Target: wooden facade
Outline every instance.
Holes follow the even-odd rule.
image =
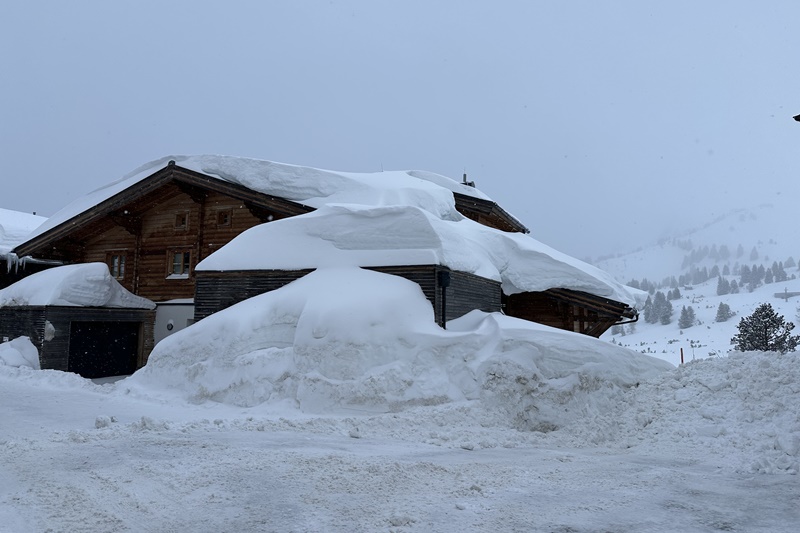
[[[501,310],[502,293],[500,283],[465,272],[453,271],[439,265],[409,265],[411,266],[369,267],[365,269],[402,277],[418,284],[433,307],[436,322],[442,325],[473,310],[478,309],[488,312],[497,312]],[[248,298],[277,289],[310,273],[313,269],[298,270],[201,271],[197,273],[197,291],[195,299],[195,321],[199,320]]]
[[[525,292],[504,297],[505,314],[562,329],[597,337],[616,324],[636,321],[638,317],[637,311],[622,303],[582,292],[565,289],[551,289],[541,292]]]
[[[257,193],[245,187],[214,178],[171,164],[127,190],[118,194],[65,223],[17,247],[17,254],[71,263],[106,262],[112,274],[125,288],[135,294],[157,302],[182,298],[193,298],[195,292],[194,265],[247,229],[262,223],[308,212],[313,208],[280,198]]]
[[[38,349],[41,368],[75,372],[90,378],[129,374],[144,365],[153,345],[153,335],[152,328],[155,311],[138,309],[49,306],[0,307],[0,340],[8,340],[26,335]]]
[[[455,205],[457,210],[463,215],[483,225],[507,232],[512,232],[529,233],[528,228],[494,202],[459,193],[454,193]]]

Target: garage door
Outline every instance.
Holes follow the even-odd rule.
[[[139,342],[140,323],[136,322],[71,322],[70,335],[68,370],[77,373],[86,378],[95,378],[130,374],[135,371]]]

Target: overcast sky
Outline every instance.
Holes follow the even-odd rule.
[[[6,2],[0,20],[0,207],[50,216],[73,199],[118,178],[146,162],[170,154],[228,154],[343,171],[423,169],[460,179],[465,170],[481,189],[527,225],[535,238],[580,258],[619,251],[654,240],[670,227],[682,227],[737,207],[768,201],[779,194],[800,196],[796,178],[800,152],[800,125],[790,118],[800,111],[800,2],[676,1],[665,2],[405,1],[287,1],[217,2]]]

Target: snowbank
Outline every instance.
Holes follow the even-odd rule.
[[[176,391],[191,402],[212,401],[249,407],[265,403],[290,405],[308,413],[362,411],[396,411],[410,407],[478,399],[510,416],[517,426],[527,429],[554,429],[570,417],[561,412],[569,403],[564,397],[586,398],[589,391],[602,387],[619,389],[655,376],[672,365],[592,338],[498,315],[474,312],[449,323],[447,332],[434,324],[433,310],[418,285],[402,278],[354,268],[320,269],[280,289],[246,300],[168,337],[157,345],[145,367],[122,383],[129,389],[145,388],[147,394]],[[537,401],[559,404],[551,407],[533,407]]]
[[[524,234],[499,231],[465,218],[456,221],[441,219],[420,208],[412,206],[368,207],[353,205],[329,205],[307,214],[260,225],[245,231],[199,264],[197,270],[218,270],[299,269],[335,266],[387,266],[425,264],[437,264],[502,282],[505,294],[563,288],[586,292],[636,306],[636,298],[627,288],[599,269],[561,253]]]
[[[28,337],[23,336],[4,343],[0,343],[0,365],[5,365],[15,367],[27,367],[36,370],[40,370],[39,354],[37,349],[32,343]]]
[[[88,263],[55,267],[29,276],[0,291],[0,307],[9,306],[76,306],[154,309],[156,305],[149,300],[134,295],[121,286],[110,274],[107,266],[103,263]]]

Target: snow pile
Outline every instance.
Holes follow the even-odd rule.
[[[402,278],[354,268],[320,269],[282,288],[239,303],[159,342],[145,367],[124,382],[126,387],[160,391],[177,391],[191,402],[212,401],[241,406],[255,406],[263,403],[294,406],[307,413],[362,411],[375,412],[395,411],[414,406],[476,400],[509,416],[516,426],[526,429],[553,429],[569,418],[564,408],[579,415],[592,390],[603,388],[618,390],[673,367],[667,363],[592,338],[498,315],[474,312],[449,323],[446,332],[434,323],[433,310],[418,285]]]
[[[27,367],[36,370],[40,370],[39,355],[38,350],[32,343],[29,338],[23,336],[7,342],[0,343],[0,365],[5,365],[13,367]]]
[[[103,263],[87,263],[52,268],[29,276],[0,291],[0,307],[11,306],[74,306],[155,309],[155,304],[149,300],[134,295],[121,286],[110,274],[107,266]]]
[[[0,255],[5,255],[19,243],[24,241],[27,236],[46,221],[45,217],[0,208]]]
[[[615,405],[605,417],[591,420],[579,427],[570,428],[577,442],[617,442],[624,447],[641,446],[645,447],[674,446],[687,457],[704,457],[710,450],[724,462],[742,472],[775,474],[780,473],[797,474],[800,470],[800,387],[800,356],[796,353],[731,352],[728,357],[701,359],[679,367],[619,396]]]
[[[396,171],[372,173],[352,173],[331,171],[248,158],[213,155],[168,156],[146,164],[119,180],[76,200],[51,217],[29,237],[34,237],[65,222],[92,207],[138,183],[174,160],[177,165],[226,181],[244,186],[261,193],[277,196],[313,207],[319,207],[331,203],[350,203],[373,206],[390,205],[414,205],[444,219],[459,220],[463,216],[455,210],[453,192],[488,200],[488,197],[473,187],[466,186],[444,176],[422,171]]]
[[[437,264],[502,282],[505,294],[529,291],[542,291],[552,288],[568,288],[606,297],[634,306],[637,302],[632,292],[602,271],[559,252],[523,234],[499,231],[465,218],[458,221],[443,220],[422,209],[410,206],[366,207],[351,205],[329,205],[311,213],[260,225],[245,231],[199,264],[196,270],[203,271],[278,269],[300,269],[333,266],[383,266]]]

